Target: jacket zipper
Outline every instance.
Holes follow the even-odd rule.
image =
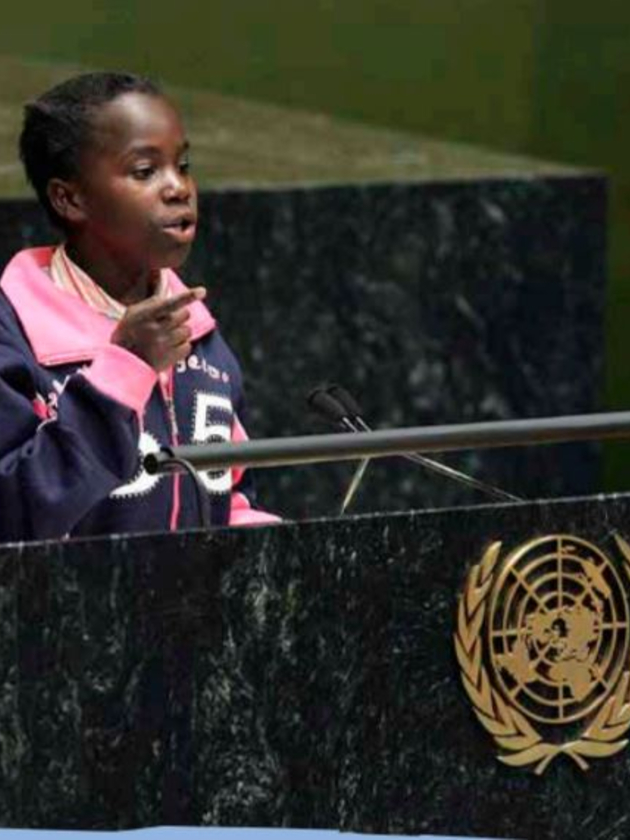
[[[167,378],[163,378],[160,374],[160,389],[166,407],[172,446],[179,446],[179,432],[175,410],[174,397],[174,368],[170,367]],[[177,529],[180,512],[180,483],[181,477],[179,473],[174,473],[172,477],[173,479],[173,500],[170,521],[170,530],[173,531]]]

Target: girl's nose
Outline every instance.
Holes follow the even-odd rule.
[[[190,178],[187,174],[180,171],[179,169],[173,168],[166,173],[163,194],[166,201],[181,201],[186,200],[190,197],[192,190]]]

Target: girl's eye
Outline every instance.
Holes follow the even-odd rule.
[[[179,169],[182,174],[188,174],[190,170],[191,166],[190,160],[187,159],[183,160],[179,163]]]
[[[132,177],[137,180],[146,180],[150,178],[154,171],[154,167],[150,166],[140,166],[132,169]]]

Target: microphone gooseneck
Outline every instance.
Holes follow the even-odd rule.
[[[323,419],[347,432],[358,432],[357,428],[354,408],[359,412],[358,406],[352,405],[350,395],[338,386],[334,385],[321,385],[311,390],[307,396],[307,403],[313,412],[317,414]],[[339,508],[339,515],[343,515],[354,497],[362,480],[370,461],[370,458],[364,458],[358,464]],[[338,390],[343,392],[340,397],[336,394]]]
[[[309,395],[308,402],[312,409],[325,419],[343,427],[344,430],[355,432],[372,430],[363,417],[362,412],[357,402],[347,390],[335,383],[313,389]],[[402,457],[433,472],[441,475],[467,487],[484,493],[499,501],[523,501],[523,499],[494,486],[481,481],[467,474],[418,453],[410,453]],[[355,494],[370,459],[365,459],[358,465],[341,507],[341,513],[344,513]]]

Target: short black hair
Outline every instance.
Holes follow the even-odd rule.
[[[129,73],[107,72],[92,72],[73,77],[48,90],[34,101],[25,105],[23,125],[19,140],[19,152],[27,177],[53,224],[63,228],[63,222],[50,204],[47,193],[47,186],[52,177],[67,179],[77,176],[81,152],[91,143],[94,114],[99,108],[126,93],[135,92],[158,96],[164,95],[158,84],[148,78]]]

